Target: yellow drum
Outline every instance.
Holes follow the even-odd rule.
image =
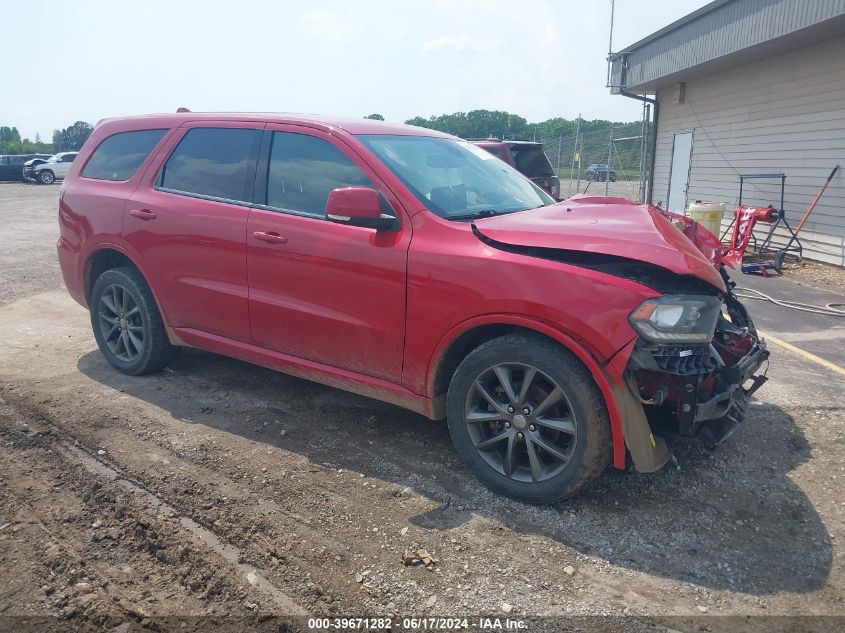
[[[721,223],[726,210],[726,205],[722,202],[697,200],[688,206],[687,215],[692,219],[700,223],[718,238],[721,233]]]

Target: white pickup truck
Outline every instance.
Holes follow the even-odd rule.
[[[63,180],[68,172],[73,161],[79,152],[64,152],[55,155],[50,158],[44,163],[36,166],[32,169],[31,178],[42,184],[51,184],[58,180]]]

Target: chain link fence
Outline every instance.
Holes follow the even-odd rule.
[[[539,137],[535,140],[543,142],[546,154],[561,180],[561,197],[568,197],[577,193],[586,193],[616,196],[642,201],[647,197],[650,127],[650,123],[634,122],[627,124],[606,125],[602,128],[588,128],[575,134]]]

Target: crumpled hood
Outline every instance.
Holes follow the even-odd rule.
[[[508,245],[605,254],[649,263],[682,275],[692,275],[723,291],[726,287],[719,271],[720,261],[708,243],[698,244],[709,252],[707,256],[657,208],[621,198],[588,196],[580,195],[557,204],[532,210],[475,220],[474,224],[478,233],[491,240]]]

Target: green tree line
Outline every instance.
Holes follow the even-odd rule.
[[[554,165],[560,157],[560,168],[569,168],[575,150],[576,128],[583,144],[579,147],[583,168],[590,163],[608,163],[611,130],[615,139],[635,137],[641,135],[641,121],[617,122],[601,119],[581,119],[580,127],[577,120],[557,117],[536,123],[530,123],[522,116],[502,111],[476,110],[468,112],[459,112],[426,118],[419,116],[409,119],[405,123],[446,132],[464,138],[495,138],[511,140],[536,140],[545,144],[547,153]],[[610,163],[630,170],[639,168],[640,144],[638,138],[615,143]]]
[[[31,154],[35,153],[52,154],[64,151],[78,151],[93,130],[93,126],[86,122],[78,121],[66,128],[53,130],[52,142],[48,143],[41,140],[40,135],[36,134],[34,140],[27,138],[21,138],[18,128],[9,126],[0,126],[0,154]]]

